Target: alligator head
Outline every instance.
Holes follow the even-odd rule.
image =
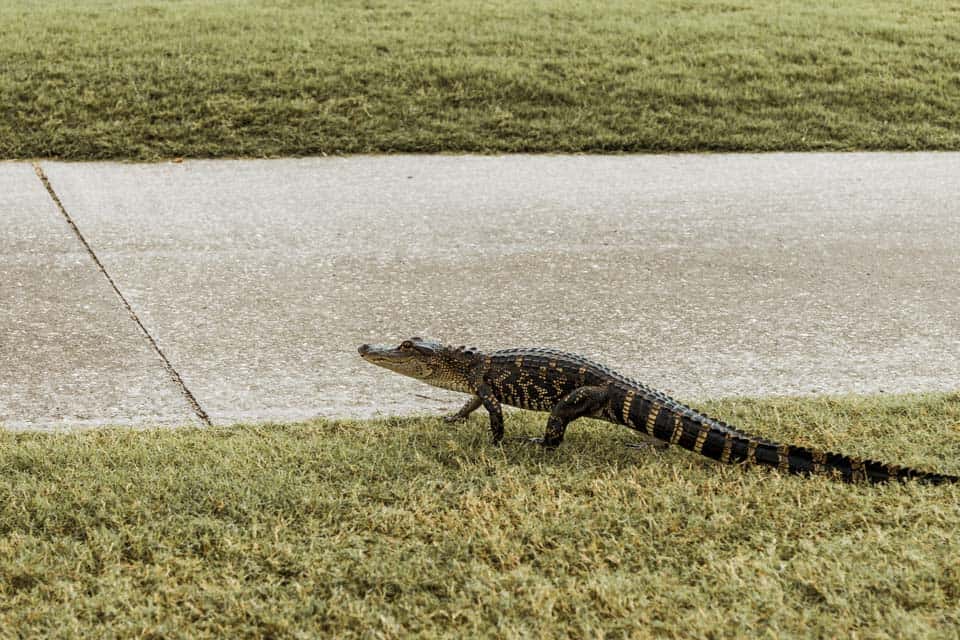
[[[474,385],[472,381],[471,369],[478,360],[478,352],[472,349],[450,347],[433,340],[413,337],[396,346],[363,344],[358,349],[361,357],[374,364],[434,386],[461,392],[474,393]]]

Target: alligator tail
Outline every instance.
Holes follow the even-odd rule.
[[[919,470],[805,447],[784,444],[750,435],[667,398],[652,397],[642,394],[628,405],[629,426],[654,437],[726,464],[744,463],[771,466],[784,473],[803,475],[825,475],[849,482],[867,482],[878,483],[893,480],[914,479],[925,483],[936,484],[960,482],[960,477]]]

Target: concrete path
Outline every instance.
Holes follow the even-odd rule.
[[[356,356],[357,344],[422,335],[483,347],[550,345],[585,353],[688,401],[710,396],[940,390],[960,387],[960,154],[773,154],[594,157],[364,157],[263,161],[204,161],[152,165],[39,163],[51,192],[28,164],[0,162],[0,422],[11,428],[113,423],[142,425],[275,420],[437,411],[457,407],[461,398],[370,367]]]
[[[0,363],[0,422],[9,426],[44,427],[61,424],[84,425],[119,423],[183,424],[197,420],[193,413],[125,309],[118,302],[115,293],[64,219],[30,165],[0,163]]]

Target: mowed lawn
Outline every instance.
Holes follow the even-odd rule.
[[[0,4],[0,158],[131,159],[391,152],[573,152],[960,149],[960,4],[928,0],[813,3],[797,0],[485,2],[454,0],[431,2],[264,0],[152,0],[49,2],[6,0]]]
[[[786,477],[768,469],[722,466],[679,449],[636,451],[622,446],[633,439],[625,428],[586,421],[574,423],[563,446],[553,453],[516,442],[491,446],[482,415],[463,425],[449,426],[434,418],[155,430],[101,430],[76,434],[0,433],[0,637],[209,637],[722,637],[956,637],[960,619],[960,487],[901,484],[878,486],[847,485],[821,478]],[[709,402],[704,408],[761,435],[960,474],[960,395],[744,401]],[[542,415],[517,412],[507,416],[508,435],[536,435],[542,428]]]

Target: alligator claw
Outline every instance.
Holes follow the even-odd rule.
[[[669,448],[669,443],[663,442],[641,442],[623,443],[626,448],[639,449],[641,450],[650,448],[658,450],[663,450]]]

